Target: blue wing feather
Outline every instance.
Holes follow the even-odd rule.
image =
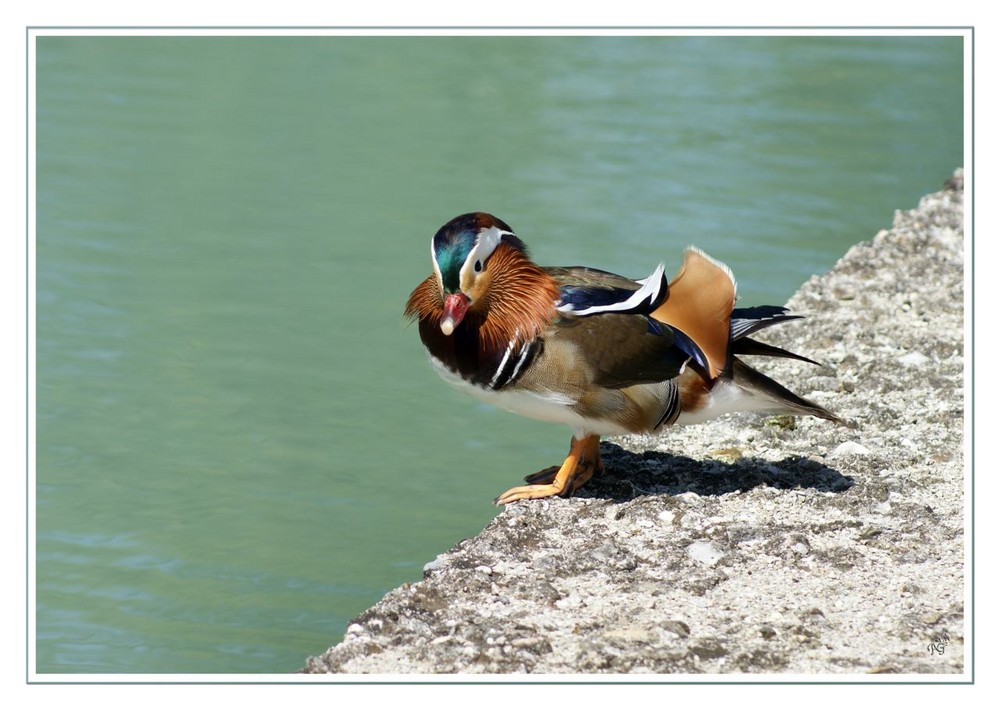
[[[673,331],[674,337],[674,346],[689,356],[704,370],[708,370],[709,365],[707,357],[699,346],[689,337],[678,328],[665,324],[669,328]]]

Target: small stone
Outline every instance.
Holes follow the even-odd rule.
[[[687,554],[697,561],[711,566],[716,564],[724,555],[719,549],[709,542],[698,541],[693,543],[686,548]]]
[[[525,638],[519,638],[512,640],[511,645],[515,648],[530,648],[547,644],[544,638],[538,637],[527,637]]]
[[[488,575],[492,575],[494,570],[490,567],[486,565],[476,566],[475,571]]]
[[[667,525],[672,526],[678,525],[682,516],[678,513],[672,510],[662,510],[657,516],[658,520]]]
[[[918,367],[923,366],[930,362],[930,358],[923,354],[918,352],[910,352],[896,359],[901,364],[908,367]]]
[[[445,563],[440,555],[433,560],[425,564],[423,568],[424,573],[432,572],[440,569],[444,567]]]
[[[868,455],[870,452],[866,447],[856,442],[850,441],[846,441],[837,446],[831,454],[829,458],[839,458],[852,455],[863,456]]]
[[[662,629],[681,638],[687,638],[690,634],[690,627],[685,622],[678,620],[669,620],[659,624]]]
[[[726,656],[729,652],[727,648],[714,638],[707,638],[695,643],[689,644],[688,651],[702,661],[718,659]]]
[[[559,599],[554,602],[554,606],[559,609],[574,609],[582,607],[582,601],[578,595],[572,593],[564,597]]]
[[[656,636],[654,631],[648,627],[634,625],[615,628],[606,633],[606,638],[611,641],[616,641],[620,643],[649,645],[656,641]]]

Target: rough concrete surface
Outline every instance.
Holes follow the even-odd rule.
[[[424,580],[394,590],[348,625],[343,642],[307,662],[304,672],[366,674],[484,673],[489,674],[760,674],[960,674],[964,671],[963,238],[963,174],[958,170],[942,191],[923,198],[916,210],[896,213],[892,228],[850,249],[829,274],[808,281],[787,304],[808,319],[775,327],[760,338],[823,362],[824,366],[754,357],[761,370],[848,420],[847,426],[814,419],[735,415],[703,425],[672,429],[654,437],[624,437],[601,443],[607,471],[570,497],[508,505],[477,537],[464,540],[426,566]]]

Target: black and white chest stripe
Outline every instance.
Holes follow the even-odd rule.
[[[492,376],[487,385],[489,389],[498,390],[516,381],[531,363],[540,353],[544,346],[540,337],[520,342],[519,333],[515,332],[514,336],[509,342]]]

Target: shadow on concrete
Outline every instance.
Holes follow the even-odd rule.
[[[703,496],[716,496],[731,492],[746,491],[762,485],[778,489],[812,489],[822,492],[841,493],[856,485],[853,479],[817,461],[799,456],[792,456],[776,462],[753,458],[740,458],[732,462],[713,459],[694,459],[662,452],[649,451],[637,454],[607,442],[601,442],[601,453],[606,469],[602,476],[596,476],[576,493],[576,497],[610,498],[617,502],[624,502],[643,495],[677,495],[690,492]]]

